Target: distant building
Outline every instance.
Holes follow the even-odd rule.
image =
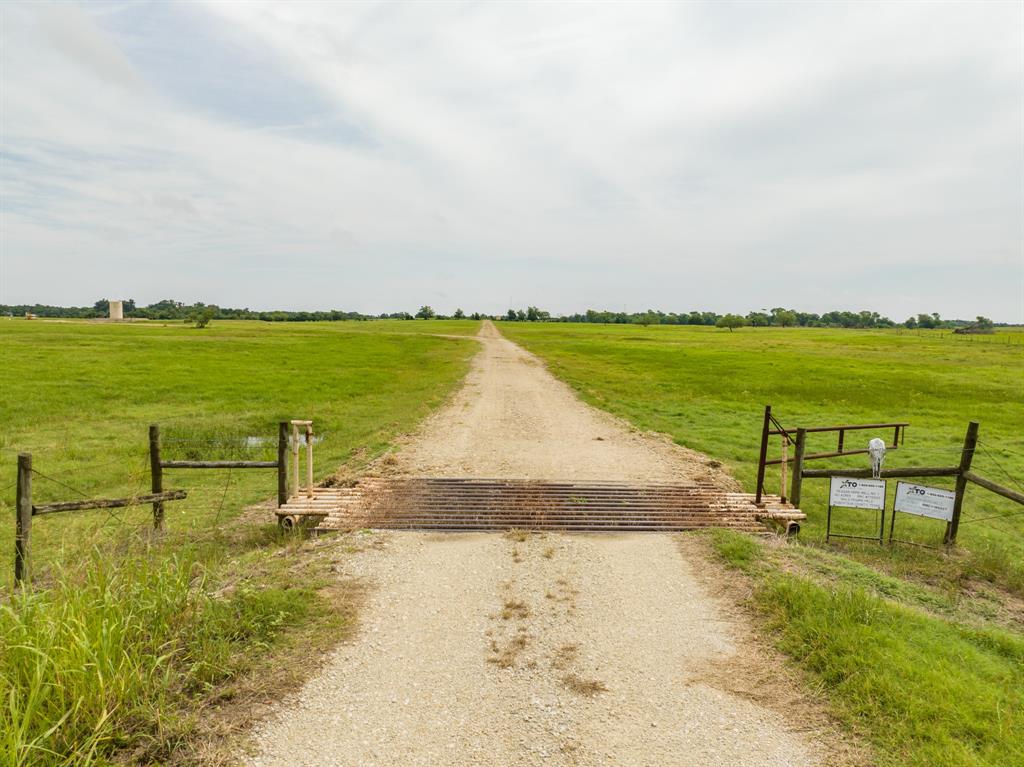
[[[112,320],[123,320],[123,300],[109,300],[109,318]]]

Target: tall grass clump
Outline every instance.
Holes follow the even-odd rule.
[[[786,574],[771,575],[758,589],[757,602],[778,633],[780,646],[821,680],[841,717],[877,745],[880,765],[974,767],[1024,764],[1024,643],[1020,638],[994,629],[969,629],[892,603],[860,587],[824,588],[809,580]]]
[[[159,708],[172,671],[171,659],[182,650],[182,637],[196,617],[198,589],[192,588],[193,562],[177,555],[161,562],[142,556],[119,565],[95,553],[83,568],[66,568],[55,571],[50,589],[16,591],[0,609],[0,759],[4,765],[91,764],[101,755],[126,744],[120,734],[136,730],[129,722],[150,718],[145,709]]]
[[[143,553],[119,559],[97,551],[83,563],[54,570],[46,587],[15,592],[0,608],[0,765],[14,767],[104,764],[109,756],[127,748],[146,763],[162,762],[188,731],[189,721],[183,701],[233,673],[240,665],[235,656],[269,642],[278,628],[310,610],[315,595],[302,589],[236,590],[231,596],[216,598],[207,593],[205,566],[189,551],[165,556]]]

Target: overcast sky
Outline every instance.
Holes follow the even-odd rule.
[[[783,305],[809,311],[871,308],[899,320],[919,311],[1024,322],[1024,3],[902,3],[470,4],[110,3],[3,4],[0,303],[90,304],[99,298],[176,299],[261,308],[415,311],[420,304],[492,312],[532,303],[557,313],[593,308],[740,311]]]

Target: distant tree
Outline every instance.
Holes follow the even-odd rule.
[[[771,315],[771,320],[773,325],[784,327],[796,325],[797,321],[797,317],[794,311],[785,309],[780,307],[772,308]]]
[[[527,317],[526,312],[520,309],[516,311],[516,315],[515,319],[518,321],[526,321]]]
[[[457,308],[453,316],[456,319],[463,319],[465,316],[463,311],[461,308]]]
[[[918,327],[918,322],[917,317],[910,317],[903,323],[906,328],[910,329],[914,329]]]
[[[991,330],[994,328],[994,324],[992,320],[986,317],[982,316],[977,316],[976,318],[975,327],[980,330]]]
[[[516,321],[517,317],[516,311],[510,308],[506,314],[506,319],[509,321]]]
[[[430,319],[435,317],[435,312],[429,305],[425,305],[420,307],[419,311],[414,315],[418,318],[423,319]]]
[[[188,315],[184,320],[185,323],[192,324],[199,329],[207,327],[213,319],[217,316],[218,310],[217,306],[206,306],[197,309]]]
[[[652,310],[648,310],[647,312],[639,313],[633,316],[632,320],[633,324],[638,324],[646,327],[650,325],[662,324],[662,314]]]
[[[734,314],[727,314],[718,318],[716,326],[720,328],[726,328],[731,332],[736,328],[743,327],[748,324],[748,320],[741,316]]]
[[[471,315],[471,319],[478,321],[482,318],[479,312],[475,312]]]
[[[751,311],[746,318],[750,326],[761,327],[768,326],[771,320],[768,314],[761,312],[757,312]]]
[[[527,309],[526,319],[532,322],[536,322],[540,317],[540,311],[537,307],[533,306],[529,306]]]

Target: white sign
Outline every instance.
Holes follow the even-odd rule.
[[[947,490],[905,482],[898,482],[894,504],[894,510],[916,515],[948,521],[952,520],[955,497],[955,493]]]
[[[885,480],[861,479],[842,477],[832,477],[830,485],[829,505],[842,507],[881,510],[885,509],[886,485]]]

